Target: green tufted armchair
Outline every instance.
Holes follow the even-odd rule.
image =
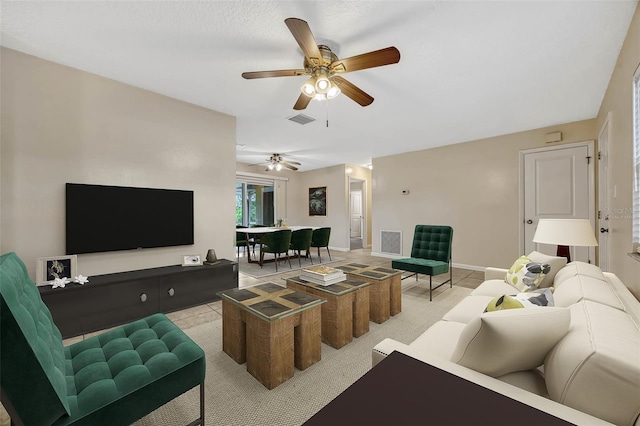
[[[2,402],[12,419],[12,423],[37,426],[88,425],[128,425],[196,386],[200,385],[200,417],[189,425],[204,425],[204,402],[205,356],[203,350],[162,314],[156,314],[68,346],[63,346],[61,335],[54,323],[47,307],[41,300],[38,289],[29,277],[25,265],[14,252],[0,256],[0,365],[2,369],[0,384]]]
[[[412,272],[418,280],[418,272],[429,276],[429,290],[430,302],[432,299],[432,291],[447,283],[452,287],[452,278],[451,257],[452,248],[453,228],[449,226],[429,225],[416,225],[414,232],[411,254],[411,258],[396,259],[392,261],[392,268]],[[432,288],[432,276],[446,273],[449,272],[450,276],[448,280]]]

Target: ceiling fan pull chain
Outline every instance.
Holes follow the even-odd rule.
[[[329,125],[329,104],[325,99],[326,109],[326,126],[328,129]]]

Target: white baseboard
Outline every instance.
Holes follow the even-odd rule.
[[[486,267],[482,266],[463,264],[454,262],[452,267],[471,270],[478,271],[484,271]],[[371,255],[373,256],[394,259],[405,258],[409,256],[401,256],[392,254],[376,252],[371,251]]]

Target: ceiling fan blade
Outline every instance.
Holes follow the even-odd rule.
[[[246,79],[266,78],[273,77],[283,77],[304,75],[307,74],[305,70],[301,69],[292,69],[288,70],[280,70],[266,71],[246,72],[242,73],[242,77]]]
[[[314,65],[318,65],[322,64],[322,56],[313,35],[307,22],[297,18],[288,18],[284,21],[296,40],[308,61]]]
[[[371,104],[375,99],[369,95],[356,86],[349,82],[345,79],[340,76],[333,76],[332,79],[338,86],[343,94],[350,98],[362,106],[367,106]]]
[[[298,166],[302,164],[301,163],[294,161],[288,161],[289,164],[298,165]]]
[[[362,54],[348,58],[335,61],[330,65],[330,71],[338,73],[350,72],[370,68],[392,64],[398,63],[400,59],[400,53],[396,47],[388,47],[387,48]]]
[[[279,164],[281,164],[285,167],[290,169],[294,171],[297,171],[298,169],[299,168],[295,167],[287,162],[284,162],[284,161]]]
[[[302,110],[306,108],[310,102],[311,98],[302,93],[301,93],[296,102],[293,108],[295,110]]]

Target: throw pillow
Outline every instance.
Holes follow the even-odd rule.
[[[525,292],[535,290],[542,281],[544,277],[544,275],[550,271],[550,265],[537,262],[532,262],[527,256],[522,256],[516,260],[505,276],[505,282],[514,286],[522,292]]]
[[[497,296],[490,301],[484,312],[492,312],[507,309],[528,308],[533,307],[554,306],[554,302],[552,293],[550,289],[540,289],[530,292],[518,293],[514,296],[506,295]]]
[[[550,272],[546,274],[542,281],[538,286],[540,288],[545,288],[550,287],[554,284],[554,279],[559,271],[567,265],[567,257],[551,256],[536,251],[532,251],[527,257],[532,260],[530,261],[542,263],[550,265]]]
[[[551,307],[534,309],[510,309],[484,313],[470,321],[461,332],[450,360],[456,363],[493,377],[498,377],[509,373],[534,369],[543,364],[546,355],[567,332],[570,325],[571,317],[569,308]]]

